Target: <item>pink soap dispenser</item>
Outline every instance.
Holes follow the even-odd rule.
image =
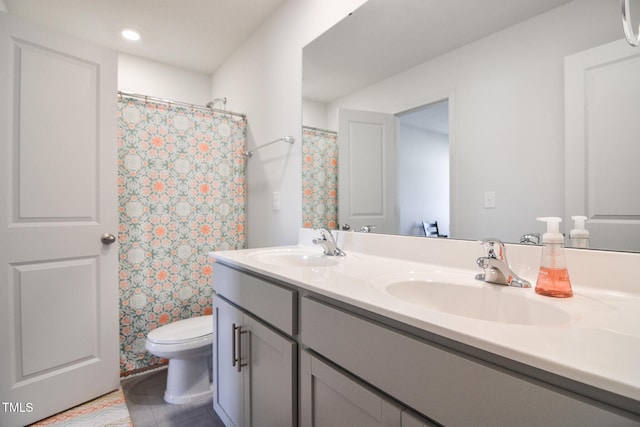
[[[563,298],[571,297],[573,294],[568,271],[566,265],[564,253],[564,237],[559,231],[559,224],[562,218],[554,217],[540,217],[536,220],[547,223],[547,231],[543,236],[543,245],[541,263],[536,285],[535,292],[541,295]]]

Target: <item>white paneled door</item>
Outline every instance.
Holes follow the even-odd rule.
[[[0,376],[0,425],[7,427],[25,425],[116,389],[119,381],[117,242],[110,244],[110,236],[117,235],[116,56],[113,52],[26,23],[13,16],[0,13]]]
[[[572,228],[571,216],[584,215],[588,217],[587,228],[591,235],[592,248],[640,251],[640,194],[637,187],[640,182],[640,169],[637,164],[640,157],[640,122],[638,118],[640,109],[640,49],[632,47],[624,40],[620,40],[565,57],[565,130],[566,134],[565,231]]]
[[[396,230],[395,194],[396,172],[396,146],[395,135],[396,119],[393,115],[375,112],[339,109],[338,147],[339,151],[339,183],[338,208],[340,228],[347,224],[356,231],[364,226],[375,226],[375,232],[392,233]]]

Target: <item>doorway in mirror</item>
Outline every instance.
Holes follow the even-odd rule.
[[[450,199],[449,100],[444,100],[439,102],[418,108],[398,115],[397,199],[398,213],[398,233],[418,236],[423,235],[422,222],[426,219],[437,220],[440,235],[449,235]]]
[[[365,229],[379,233],[424,236],[422,225],[424,219],[437,220],[443,235],[450,235],[450,175],[449,100],[445,99],[392,114],[361,110],[339,109],[337,141],[338,145],[338,223],[342,229],[360,230]]]

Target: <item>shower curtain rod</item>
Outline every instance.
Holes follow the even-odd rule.
[[[315,131],[318,131],[331,134],[337,135],[337,133],[338,132],[325,129],[309,126],[303,126],[303,130],[304,129]]]
[[[206,106],[202,106],[171,100],[165,99],[144,95],[127,92],[123,91],[118,91],[118,96],[131,98],[140,99],[157,103],[167,104],[169,107],[173,105],[195,109],[209,111],[237,116],[241,117],[243,119],[247,119],[245,114],[212,108]]]

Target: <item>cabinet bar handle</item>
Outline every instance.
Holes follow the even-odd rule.
[[[241,372],[243,366],[247,366],[247,363],[241,363],[242,353],[242,334],[248,333],[247,331],[243,331],[241,326],[236,326],[235,324],[233,325],[234,331],[233,341],[232,343],[234,348],[233,351],[233,362],[232,366],[236,366],[237,362],[237,372]]]
[[[236,366],[237,359],[238,361],[236,354],[236,330],[237,328],[235,323],[233,323],[232,326],[232,368]]]

